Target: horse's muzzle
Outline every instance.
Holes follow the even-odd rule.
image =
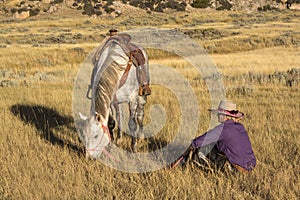
[[[85,153],[86,151],[86,159],[95,160],[96,160],[96,157],[90,153],[90,152],[86,150]]]

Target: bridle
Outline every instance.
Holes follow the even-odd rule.
[[[97,151],[97,149],[100,145],[103,139],[105,134],[108,136],[109,140],[109,142],[111,142],[111,138],[110,133],[108,127],[102,124],[101,126],[104,132],[104,133],[101,138],[98,144],[93,148],[84,148],[88,151]]]
[[[91,148],[85,148],[87,152],[88,151],[98,151],[97,149],[100,145],[102,141],[105,134],[107,134],[109,139],[109,142],[113,141],[111,139],[110,133],[108,127],[102,124],[101,126],[104,131],[104,133],[101,138],[99,142],[96,146],[97,147]],[[103,149],[103,152],[111,159],[115,162],[120,162],[114,158],[108,151],[105,150],[107,149]]]

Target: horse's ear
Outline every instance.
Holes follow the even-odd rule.
[[[86,120],[88,117],[79,112],[79,115],[82,120]]]
[[[96,112],[95,114],[95,118],[99,123],[101,119],[101,118],[99,114],[99,113]]]

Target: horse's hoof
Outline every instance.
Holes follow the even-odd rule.
[[[135,153],[137,152],[136,148],[136,144],[135,144],[131,146],[132,152]]]
[[[144,133],[140,133],[142,134],[139,134],[139,139],[144,139],[145,136]]]

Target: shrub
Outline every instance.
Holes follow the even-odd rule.
[[[197,8],[207,8],[209,5],[209,0],[194,0],[194,1],[191,5],[192,7]]]
[[[39,14],[40,10],[37,8],[32,10],[31,8],[30,12],[30,16],[35,16]]]
[[[178,4],[177,9],[177,11],[185,11],[187,4],[185,2],[181,2],[183,3]]]
[[[275,10],[279,10],[279,9],[274,7],[270,5],[265,5],[261,7],[258,7],[257,10],[260,11],[266,11]]]
[[[11,13],[16,13],[17,11],[17,9],[16,8],[12,8],[11,11]]]
[[[166,7],[167,6],[163,3],[160,3],[154,10],[154,11],[159,12],[163,12]]]
[[[95,10],[94,13],[98,16],[102,15],[102,12],[99,10]]]
[[[113,0],[107,0],[107,5],[106,3],[107,6],[112,5],[113,5]]]
[[[18,13],[20,13],[28,11],[28,9],[24,7],[25,8],[22,8],[18,9]]]
[[[133,0],[129,2],[130,5],[136,7],[140,7],[141,3],[141,1],[139,0]]]
[[[219,3],[222,5],[219,7],[215,9],[217,10],[230,10],[232,7],[232,5],[229,1],[225,0],[219,0]]]
[[[104,10],[109,14],[115,11],[116,10],[112,8],[106,5],[106,6],[103,7]]]
[[[154,10],[154,2],[145,2],[143,6],[141,6],[142,9],[146,9],[149,8],[150,10]],[[156,7],[158,7],[162,4],[160,4]]]
[[[90,16],[94,14],[94,9],[92,5],[90,4],[85,4],[83,8],[84,10],[83,14],[86,14]]]
[[[241,85],[239,86],[235,86],[226,88],[226,94],[232,96],[250,96],[254,91],[254,89],[252,85]]]
[[[293,68],[287,71],[286,85],[288,86],[292,86],[296,85],[300,83],[300,68]]]

